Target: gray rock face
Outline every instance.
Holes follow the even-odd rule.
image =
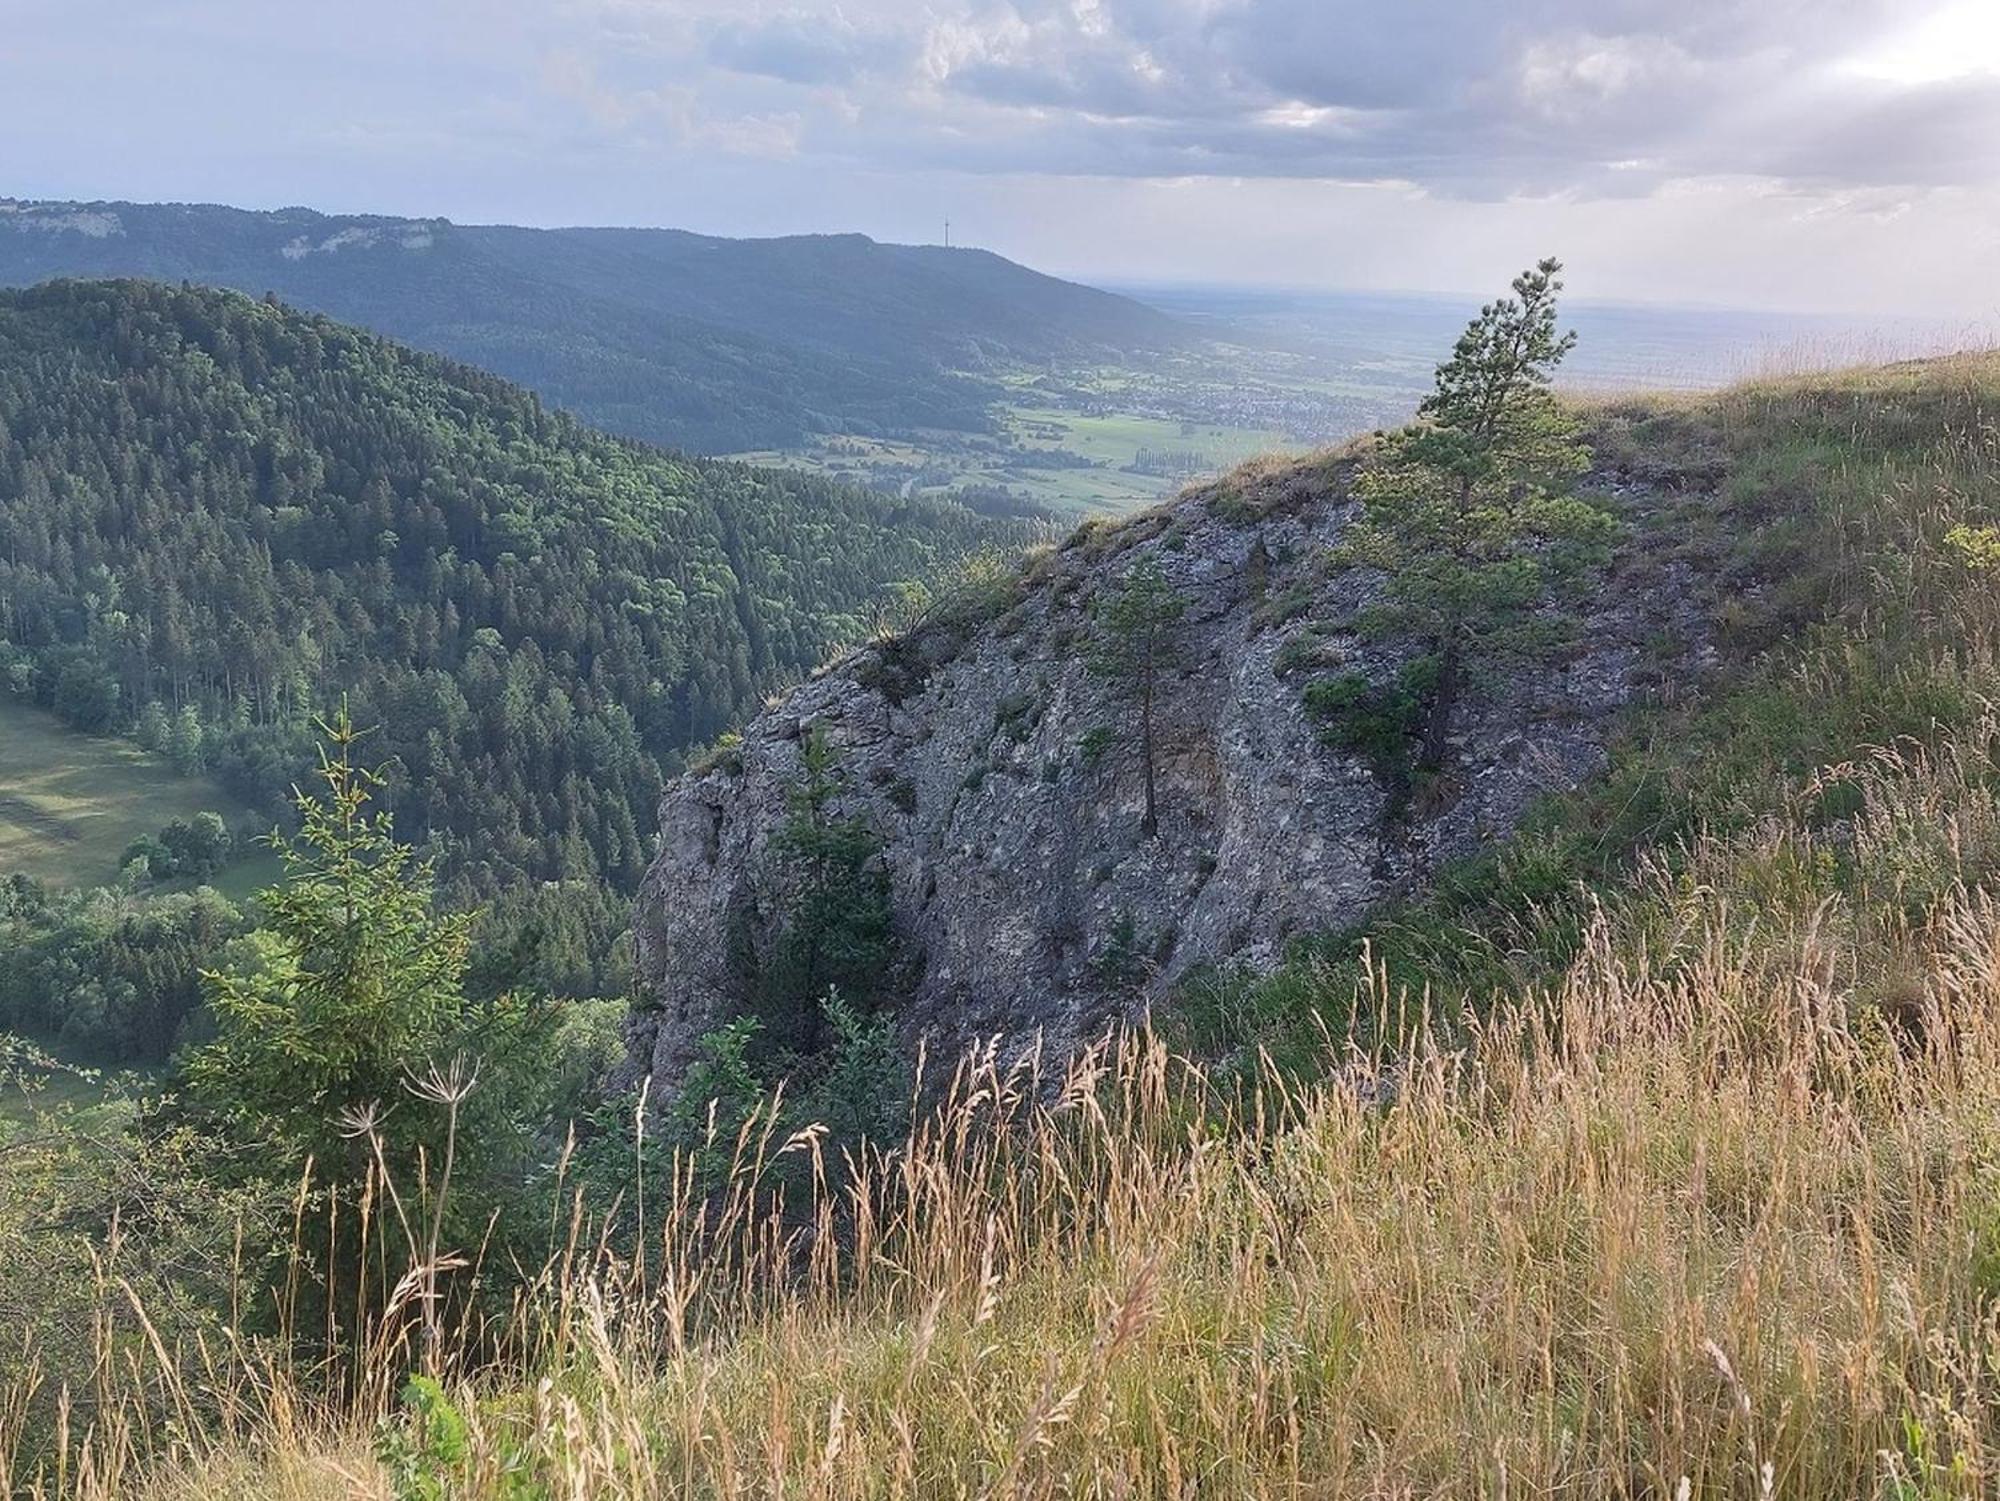
[[[1351,628],[1380,580],[1328,568],[1328,552],[1354,517],[1342,463],[1329,460],[1240,474],[1115,528],[1089,529],[1030,565],[1017,599],[996,618],[859,650],[754,719],[730,763],[680,780],[663,798],[660,848],[637,901],[638,962],[651,998],[631,1023],[634,1072],[651,1072],[654,1100],[668,1098],[701,1037],[744,1002],[746,954],[766,951],[782,925],[786,873],[771,844],[800,771],[800,740],[815,725],[839,751],[840,815],[860,814],[881,833],[900,938],[923,958],[920,976],[898,1015],[908,1041],[928,1036],[934,1053],[998,1035],[1006,1047],[1038,1034],[1058,1053],[1210,960],[1270,966],[1290,936],[1344,927],[1453,858],[1511,830],[1538,795],[1572,786],[1602,766],[1608,718],[1635,695],[1663,649],[1685,664],[1701,653],[1699,614],[1659,569],[1605,588],[1575,647],[1541,671],[1470,685],[1448,785],[1385,835],[1385,792],[1365,760],[1330,749],[1302,700],[1312,680],[1355,670],[1385,681],[1399,662]],[[1090,666],[1100,629],[1091,610],[1147,555],[1188,602],[1156,708],[1160,832],[1145,839],[1136,710],[1125,687]]]

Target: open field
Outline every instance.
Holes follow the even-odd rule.
[[[736,456],[752,463],[804,468],[881,489],[943,496],[968,490],[1004,490],[1065,517],[1120,514],[1152,504],[1194,478],[1222,472],[1250,457],[1303,448],[1280,429],[1178,419],[1115,410],[1081,411],[1029,401],[994,408],[1003,430],[998,439],[939,433],[912,440],[833,437],[805,451],[759,451]],[[1131,467],[1147,452],[1184,457],[1189,466],[1145,473]],[[1105,402],[1115,407],[1115,392]]]
[[[1003,408],[1027,448],[1056,447],[1117,468],[1131,463],[1141,449],[1197,452],[1209,461],[1207,467],[1219,471],[1252,457],[1300,447],[1277,429],[1236,427],[1222,424],[1171,420],[1122,413],[1084,414],[1023,404]],[[1035,437],[1052,429],[1059,430],[1060,437]]]
[[[12,1067],[0,1066],[0,1136],[12,1128],[41,1128],[55,1118],[71,1118],[83,1112],[103,1112],[109,1107],[129,1112],[118,1104],[132,1092],[155,1081],[156,1071],[132,1068],[105,1069],[76,1050],[46,1040],[33,1043],[35,1050],[55,1066],[47,1067],[21,1062]],[[91,1121],[92,1129],[100,1129],[109,1122]]]
[[[0,699],[0,873],[20,872],[54,884],[95,884],[111,881],[119,872],[121,855],[131,840],[176,818],[214,809],[234,824],[249,811],[210,779],[182,777],[166,762],[125,741],[79,735],[42,710],[15,700]],[[242,874],[254,879],[257,867],[264,860],[243,861]],[[237,885],[235,867],[217,884]]]

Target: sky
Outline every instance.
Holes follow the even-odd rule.
[[[0,196],[190,201],[448,216],[461,222],[662,224],[730,235],[858,230],[888,240],[972,243],[1083,280],[1456,292],[1491,287],[1540,254],[1561,254],[1577,297],[1990,320],[2000,315],[2000,0],[788,0],[0,0]]]

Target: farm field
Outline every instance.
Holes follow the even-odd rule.
[[[1000,441],[939,433],[917,442],[841,436],[807,450],[768,450],[736,455],[747,462],[804,468],[877,488],[936,495],[1001,489],[1067,519],[1122,513],[1152,504],[1177,490],[1186,480],[1229,469],[1246,458],[1303,447],[1280,430],[1116,412],[1096,413],[1024,402],[998,404],[993,411],[1003,430]],[[1134,472],[1131,466],[1147,453],[1187,458],[1195,467],[1171,472]]]
[[[1298,448],[1282,431],[1120,414],[1088,415],[1066,410],[1020,404],[1001,408],[1025,446],[1057,448],[1117,467],[1132,463],[1139,450],[1176,450],[1198,452],[1211,461],[1212,468],[1228,468],[1247,458]]]
[[[91,885],[109,882],[119,874],[121,857],[130,841],[167,823],[208,809],[221,813],[234,827],[249,811],[209,778],[180,776],[170,764],[126,741],[78,734],[44,711],[16,700],[0,699],[0,874],[22,873],[54,885]],[[276,870],[270,855],[261,852],[232,866],[215,884],[234,898],[253,890]]]

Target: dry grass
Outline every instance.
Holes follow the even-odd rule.
[[[1231,1116],[1197,1069],[1141,1034],[1109,1042],[1048,1089],[1029,1064],[968,1066],[910,1145],[784,1213],[764,1189],[781,1154],[812,1156],[815,1142],[745,1139],[723,1198],[669,1191],[644,1268],[589,1252],[558,1259],[515,1309],[504,1366],[451,1384],[470,1441],[443,1494],[491,1496],[1259,1495],[1980,1496],[2000,1479],[2000,908],[1961,889],[1909,934],[1915,986],[1901,1013],[1859,1009],[1841,979],[1843,945],[1809,914],[1750,941],[1709,884],[1678,875],[1651,892],[1657,929],[1603,922],[1555,995],[1525,998],[1402,1060],[1335,1058],[1328,1079]],[[218,1368],[240,1407],[213,1442],[171,1414],[212,1398],[140,1353],[106,1377],[92,1433],[70,1435],[70,1478],[27,1493],[174,1497],[387,1494],[361,1418],[318,1409],[283,1370]],[[1851,836],[1895,849],[1913,810],[1968,809],[1963,762],[1888,759],[1866,773],[1885,796]],[[1716,848],[1702,858],[1734,867],[1751,851]]]

